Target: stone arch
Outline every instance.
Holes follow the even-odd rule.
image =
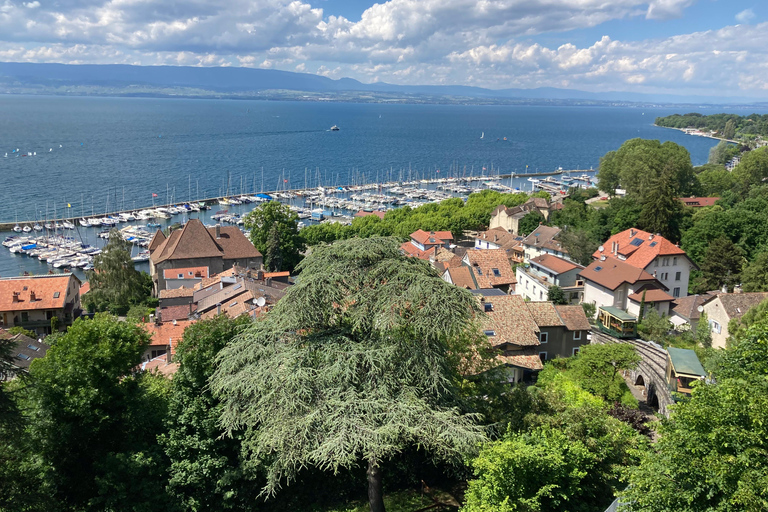
[[[642,374],[638,374],[636,379],[635,381],[635,385],[644,387],[646,386],[644,378]]]
[[[650,407],[655,410],[658,411],[660,407],[658,396],[654,393],[648,398],[647,402]]]

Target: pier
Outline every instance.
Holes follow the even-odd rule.
[[[595,170],[568,170],[558,169],[553,171],[539,172],[495,174],[491,175],[462,177],[424,179],[400,182],[370,183],[363,185],[286,189],[260,192],[273,197],[283,194],[292,194],[298,196],[314,197],[342,193],[371,190],[380,190],[406,186],[417,187],[435,185],[442,189],[447,190],[449,186],[464,183],[495,181],[516,178],[524,178],[542,176],[554,176],[573,173],[584,174]],[[225,196],[211,197],[188,201],[180,201],[168,204],[158,204],[121,210],[117,210],[96,215],[71,216],[48,220],[46,222],[69,222],[80,228],[78,223],[81,218],[86,220],[116,217],[122,214],[134,214],[140,211],[161,208],[170,208],[188,204],[203,204],[207,206],[215,205],[228,198],[238,198],[239,194],[232,194]],[[43,220],[20,220],[0,222],[0,231],[7,232],[13,230],[14,226],[32,226],[36,224],[42,224]],[[241,195],[250,196],[259,194],[252,193]],[[579,177],[573,180],[579,182]]]

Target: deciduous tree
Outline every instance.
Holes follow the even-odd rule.
[[[273,200],[261,205],[246,215],[244,222],[245,227],[251,230],[251,240],[254,245],[263,255],[267,255],[270,236],[270,232],[274,229],[279,234],[279,250],[282,260],[282,267],[278,269],[292,271],[301,260],[301,254],[305,247],[305,242],[298,230],[298,216],[286,205]]]

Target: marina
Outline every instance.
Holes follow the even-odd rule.
[[[300,218],[299,227],[319,222],[336,222],[351,223],[355,213],[361,211],[383,211],[407,205],[413,207],[454,197],[466,198],[469,194],[486,190],[493,190],[504,193],[545,190],[553,194],[563,194],[569,186],[591,187],[594,171],[559,169],[549,173],[544,180],[529,181],[528,177],[544,175],[540,173],[526,176],[503,175],[462,178],[421,179],[404,182],[372,183],[361,185],[272,191],[268,193],[230,195],[132,210],[110,212],[100,215],[58,219],[46,222],[29,221],[6,223],[0,227],[8,253],[0,256],[15,258],[11,264],[18,272],[41,273],[48,271],[71,271],[79,275],[92,268],[94,257],[100,253],[112,228],[119,229],[123,239],[133,245],[132,259],[139,269],[149,258],[147,248],[156,230],[184,224],[189,218],[199,218],[205,225],[226,224],[243,227],[246,214],[265,201],[276,200],[288,205]]]

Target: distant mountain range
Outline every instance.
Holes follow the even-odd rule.
[[[518,100],[528,103],[574,102],[609,103],[623,102],[648,104],[713,105],[759,105],[755,100],[744,98],[643,94],[627,92],[608,92],[594,93],[577,90],[545,87],[533,89],[504,89],[496,90],[467,86],[416,85],[412,86],[378,83],[366,84],[350,78],[333,79],[317,75],[276,70],[226,67],[202,67],[48,64],[0,62],[0,92],[11,93],[92,94],[115,95],[248,97],[252,95],[262,97],[290,97],[292,93],[310,93],[314,95],[327,95],[332,99],[349,99],[361,94],[380,95],[387,101],[397,95],[428,102],[437,98],[452,98],[455,103],[458,97],[464,101],[473,99],[488,103]],[[283,91],[279,96],[264,94],[270,91]]]

